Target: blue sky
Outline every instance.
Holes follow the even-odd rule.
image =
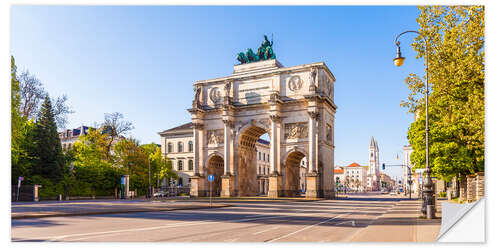
[[[288,66],[324,61],[338,80],[335,85],[335,102],[338,106],[335,128],[335,165],[345,165],[355,162],[367,165],[369,143],[372,135],[378,141],[382,163],[397,164],[401,162],[402,148],[407,143],[406,132],[414,117],[398,104],[409,94],[403,79],[410,73],[423,73],[423,59],[416,60],[411,45],[414,35],[406,35],[401,40],[403,54],[407,59],[403,67],[396,68],[391,60],[395,55],[394,37],[407,29],[419,29],[416,20],[420,11],[414,6],[318,6],[314,7],[284,6],[257,7],[135,6],[23,6],[12,6],[11,39],[11,52],[15,57],[19,70],[28,69],[40,79],[51,96],[66,94],[75,113],[69,116],[69,128],[103,122],[104,113],[119,112],[136,127],[130,134],[144,143],[161,142],[157,132],[191,121],[186,109],[190,107],[193,94],[193,83],[197,80],[209,79],[231,74],[237,53],[248,48],[256,49],[262,40],[262,34],[273,34],[276,57],[283,65]],[[400,167],[386,171],[390,176],[401,175]],[[396,161],[396,154],[401,157]]]

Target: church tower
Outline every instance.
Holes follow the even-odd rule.
[[[368,175],[369,183],[367,183],[370,188],[371,186],[371,190],[378,190],[378,183],[380,174],[379,163],[379,150],[377,141],[372,136],[369,148],[369,168]]]

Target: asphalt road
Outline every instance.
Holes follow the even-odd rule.
[[[233,202],[231,207],[208,209],[129,213],[65,217],[40,218],[12,220],[12,241],[65,241],[88,242],[244,242],[327,242],[350,241],[384,215],[390,212],[400,202],[398,198],[388,196],[372,195],[370,196],[361,196],[346,200],[328,200],[308,202],[275,201],[239,202]]]

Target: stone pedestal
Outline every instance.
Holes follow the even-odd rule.
[[[223,197],[231,197],[236,196],[235,189],[235,176],[233,175],[223,175],[222,177],[221,175],[222,183],[222,188],[220,196]]]
[[[478,200],[484,197],[484,172],[478,172],[476,176],[476,200]]]
[[[461,176],[459,179],[459,200],[462,201],[466,201],[467,195],[467,180],[465,176]]]
[[[268,197],[272,198],[276,198],[282,196],[282,191],[283,187],[282,186],[282,176],[278,174],[274,174],[270,176],[269,177],[269,186]]]
[[[466,194],[467,192],[466,198],[467,202],[471,202],[475,201],[476,195],[475,185],[476,183],[475,179],[475,175],[468,175],[467,178],[467,189]]]
[[[317,173],[308,173],[306,177],[307,188],[306,191],[306,198],[318,198],[319,196],[319,177]]]
[[[323,197],[327,199],[335,199],[335,190],[323,190]]]
[[[201,197],[206,196],[205,183],[204,177],[202,176],[195,176],[197,175],[190,177],[191,181],[190,186],[191,186],[190,191],[190,196],[195,197]]]

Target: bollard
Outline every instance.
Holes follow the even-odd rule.
[[[435,214],[435,205],[427,205],[427,209],[426,214],[427,219],[434,219],[433,215]]]

